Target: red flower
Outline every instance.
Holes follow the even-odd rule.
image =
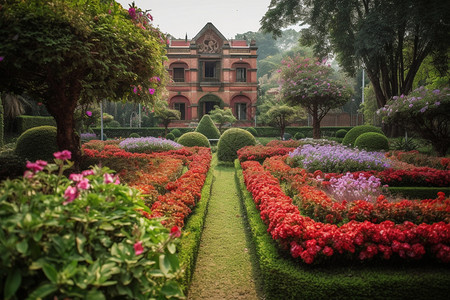
[[[181,232],[179,228],[180,227],[174,226],[171,229],[170,236],[174,238],[179,238],[181,236]]]
[[[136,242],[134,245],[135,254],[136,256],[141,255],[144,251],[142,244],[142,241],[138,241],[140,242]]]

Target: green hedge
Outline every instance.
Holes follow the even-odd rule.
[[[388,189],[390,193],[397,195],[401,195],[403,197],[411,199],[433,199],[437,198],[437,192],[444,192],[448,197],[450,194],[450,187],[389,187]]]
[[[4,144],[4,111],[1,100],[1,93],[0,96],[0,146],[1,148]]]
[[[53,117],[34,116],[22,115],[16,118],[17,122],[17,126],[19,134],[23,133],[25,131],[31,128],[41,126],[56,126],[56,122]]]
[[[213,171],[214,167],[217,163],[217,156],[214,154],[201,194],[201,200],[197,203],[195,208],[189,217],[182,231],[187,234],[182,237],[179,245],[178,246],[178,255],[181,267],[184,271],[182,281],[182,287],[184,292],[186,293],[190,284],[194,271],[203,229],[212,188],[213,178],[214,180]]]
[[[258,136],[263,137],[279,137],[279,129],[272,127],[255,127],[258,133]],[[312,136],[312,127],[286,127],[285,132],[290,134],[294,137],[297,132],[300,132],[306,136],[304,137],[311,138]],[[334,137],[337,131],[341,129],[349,130],[353,127],[347,126],[336,127],[332,126],[326,127],[321,127],[321,132],[322,136],[327,137]]]
[[[267,232],[267,227],[263,222],[258,211],[255,206],[251,195],[246,189],[241,168],[239,163],[236,159],[235,163],[236,173],[236,181],[250,230],[250,235],[257,258],[261,275],[263,288],[267,299],[419,299],[447,299],[450,288],[450,271],[448,267],[431,263],[421,262],[382,264],[361,265],[357,263],[346,265],[310,266],[295,262],[292,258],[283,257],[275,243]]]
[[[124,137],[122,138],[128,137],[132,132],[139,134],[139,136],[144,137],[150,136],[157,137],[163,137],[165,129],[162,127],[143,127],[139,128],[135,127],[129,128],[131,127],[119,127],[115,128],[104,128],[104,134],[109,138],[117,138]],[[182,134],[189,132],[193,132],[195,128],[178,128]],[[92,128],[93,132],[100,136],[101,129],[100,127]]]

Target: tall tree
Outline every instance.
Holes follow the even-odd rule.
[[[78,0],[36,0],[32,1],[11,0],[2,2],[0,9],[0,54],[2,58],[0,62],[0,91],[14,92],[20,94],[25,91],[34,99],[44,104],[57,123],[57,142],[59,149],[71,150],[74,160],[78,161],[81,155],[79,137],[75,133],[74,111],[78,104],[97,102],[105,98],[113,101],[124,100],[142,102],[151,102],[158,98],[162,90],[161,83],[164,73],[162,57],[165,53],[165,40],[159,31],[152,27],[150,15],[134,7],[130,7],[128,11],[114,1],[94,0],[90,1]]]
[[[165,136],[166,138],[168,131],[168,127],[171,122],[175,120],[180,120],[181,116],[181,112],[177,110],[169,108],[167,102],[168,101],[158,100],[155,104],[155,110],[154,108],[155,115],[159,118],[165,129],[164,137]]]
[[[350,98],[351,93],[350,89],[335,79],[334,71],[331,65],[327,65],[324,60],[321,62],[317,60],[308,58],[297,57],[293,58],[288,57],[283,63],[281,70],[281,95],[286,102],[294,105],[298,105],[304,108],[312,116],[313,122],[313,138],[317,139],[320,138],[320,123],[323,118],[331,109],[340,107],[347,102]]]
[[[286,127],[296,121],[298,121],[305,116],[303,111],[283,103],[277,103],[270,108],[262,117],[265,123],[269,125],[280,129],[280,138],[283,139],[285,130]]]
[[[308,45],[313,45],[316,55],[323,58],[334,52],[343,69],[352,76],[361,63],[366,70],[375,91],[378,107],[383,107],[392,96],[410,93],[413,87],[414,78],[421,64],[427,56],[431,55],[442,72],[447,72],[448,51],[450,43],[450,7],[447,1],[435,0],[397,0],[393,1],[383,0],[378,1],[374,0],[272,0],[268,10],[261,21],[263,30],[278,35],[282,34],[280,28],[293,24],[299,23],[310,26],[302,31],[302,42]]]

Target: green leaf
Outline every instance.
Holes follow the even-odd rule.
[[[86,241],[86,237],[83,235],[79,233],[78,233],[76,237],[77,251],[78,249],[79,254],[83,254],[84,250],[84,244]]]
[[[58,272],[57,271],[54,267],[54,266],[49,264],[45,264],[43,267],[43,270],[47,278],[53,283],[57,283]]]
[[[43,231],[41,230],[37,231],[37,232],[33,234],[33,239],[37,242],[39,242],[41,239],[43,235]]]
[[[167,276],[169,274],[171,265],[170,264],[169,258],[165,255],[163,254],[159,256],[159,260],[160,268],[164,275]]]
[[[9,299],[15,294],[21,283],[21,279],[22,279],[20,272],[20,270],[16,269],[11,273],[9,273],[6,279],[4,289],[4,297],[5,299]]]
[[[179,261],[177,255],[173,254],[170,254],[167,256],[171,266],[173,270],[176,270],[180,268]]]
[[[63,271],[67,278],[69,278],[76,274],[77,272],[77,268],[78,262],[75,260],[74,260],[68,265],[67,265]]]
[[[53,284],[46,284],[41,286],[28,295],[27,300],[42,299],[47,296],[57,291],[57,285]]]
[[[182,291],[178,285],[174,282],[168,282],[162,287],[161,291],[165,296],[172,297],[182,297],[184,296]]]
[[[26,239],[16,245],[16,248],[19,253],[26,254],[26,253],[28,249],[28,242]]]
[[[167,247],[169,252],[172,254],[174,254],[176,251],[176,245],[173,243],[169,243]]]
[[[104,295],[101,291],[96,290],[92,290],[88,292],[86,296],[86,300],[102,300],[106,299]]]

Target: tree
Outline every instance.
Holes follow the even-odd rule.
[[[264,123],[269,125],[280,129],[280,138],[283,139],[285,130],[286,127],[292,123],[304,117],[303,111],[285,104],[277,103],[268,110],[263,116]]]
[[[324,60],[321,62],[317,60],[308,58],[302,58],[298,56],[294,58],[287,57],[280,70],[281,74],[281,95],[286,102],[290,104],[302,106],[313,117],[313,138],[317,139],[320,138],[320,122],[330,109],[337,108],[346,103],[350,97],[350,90],[333,78],[334,72],[330,65],[326,65]]]
[[[268,10],[261,21],[263,31],[278,35],[282,34],[280,28],[300,22],[304,25],[310,26],[302,31],[302,42],[307,45],[313,45],[316,55],[320,57],[325,57],[331,53],[335,54],[340,64],[348,74],[353,75],[361,63],[366,70],[374,89],[378,107],[383,107],[388,99],[396,95],[407,94],[412,90],[415,76],[426,56],[432,56],[436,66],[440,66],[441,73],[448,71],[448,51],[450,43],[449,31],[450,15],[447,2],[439,0],[421,0],[375,1],[365,0],[357,1],[345,0],[341,1],[329,0],[272,0]]]
[[[31,1],[11,0],[3,3],[0,10],[0,53],[2,57],[0,64],[0,90],[20,94],[25,91],[34,99],[44,104],[57,123],[57,142],[59,149],[71,150],[73,159],[78,162],[81,156],[79,137],[75,132],[74,110],[79,104],[97,102],[106,98],[112,101],[124,100],[138,102],[151,102],[158,98],[163,88],[161,83],[164,79],[164,70],[162,57],[165,53],[165,40],[161,33],[150,24],[151,15],[131,6],[128,11],[114,1],[92,0],[39,0]]]
[[[435,151],[441,156],[445,156],[450,146],[450,89],[446,87],[441,90],[437,89],[433,90],[422,87],[415,90],[407,96],[403,95],[399,97],[395,96],[389,100],[387,105],[377,112],[383,117],[383,121],[389,123],[395,123],[405,127],[408,131],[413,132],[425,139],[431,142]]]
[[[169,123],[170,124],[173,120],[180,120],[181,116],[181,115],[180,111],[172,109],[171,110],[168,106],[167,102],[168,101],[158,100],[155,105],[155,109],[154,109],[156,117],[158,117],[165,128],[165,131],[164,136],[167,136]]]
[[[211,118],[214,122],[218,124],[218,128],[220,133],[221,133],[222,135],[223,131],[222,129],[224,125],[229,123],[232,124],[236,122],[237,120],[234,116],[231,109],[230,108],[226,108],[222,109],[218,106],[216,105],[213,110],[210,111],[209,114]]]

